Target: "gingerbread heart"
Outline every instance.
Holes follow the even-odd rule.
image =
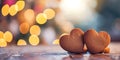
[[[105,48],[109,45],[110,41],[110,39],[111,39],[109,34],[108,33],[104,31],[100,31],[99,33],[92,29],[90,31],[89,29],[86,33],[85,31],[84,38],[84,40],[87,46],[89,52],[90,50],[90,53],[98,53],[103,52]]]
[[[83,51],[84,43],[83,42],[83,38],[84,32],[80,29],[78,28],[73,29],[70,33],[70,35],[64,35],[60,37],[60,46],[65,50],[69,52],[78,53],[82,53]]]

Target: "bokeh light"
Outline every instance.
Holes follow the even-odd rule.
[[[17,20],[19,24],[24,23],[22,22],[26,22],[24,15],[25,10],[23,10],[19,11],[19,13],[17,15]]]
[[[30,30],[30,34],[33,35],[40,35],[41,30],[39,26],[38,25],[34,25],[32,26],[31,26]]]
[[[25,2],[23,1],[17,1],[16,4],[18,7],[18,11],[21,11],[25,6]]]
[[[9,12],[9,5],[7,4],[5,4],[2,8],[1,12],[3,16],[7,16]]]
[[[7,46],[7,42],[3,39],[0,39],[0,47],[6,47]]]
[[[60,6],[60,7],[62,10],[68,12],[66,11],[71,11],[72,14],[74,10],[76,13],[80,8],[82,9],[86,8],[83,6],[84,1],[82,0],[62,0]],[[85,8],[81,8],[82,7],[83,7]],[[87,0],[85,0],[85,1],[86,1]]]
[[[59,39],[57,39],[53,41],[54,46],[55,45],[59,45]]]
[[[29,43],[34,46],[38,45],[40,41],[37,35],[31,35],[29,38]]]
[[[19,29],[22,34],[24,34],[28,33],[30,25],[29,27],[29,24],[26,22],[25,22],[21,24],[20,25]]]
[[[13,36],[11,32],[10,31],[6,31],[4,34],[4,38],[7,42],[11,42],[13,38]]]
[[[24,17],[26,21],[26,23],[27,21],[30,25],[34,23],[35,19],[34,21],[35,17],[35,14],[33,10],[31,9],[27,9],[27,11],[26,9],[24,13]]]
[[[17,43],[18,46],[22,46],[27,45],[26,41],[22,39],[19,39]]]
[[[43,13],[46,14],[47,18],[48,19],[52,19],[55,15],[55,11],[52,9],[45,9]]]
[[[104,53],[110,53],[110,49],[111,48],[107,47],[104,49]]]
[[[3,38],[4,33],[1,31],[0,32],[0,39]]]
[[[12,5],[9,9],[9,14],[12,16],[16,15],[18,11],[18,6],[16,5]]]
[[[45,24],[47,22],[47,18],[45,14],[41,13],[39,13],[36,17],[36,22],[40,24]]]
[[[63,14],[66,18],[68,20],[73,22],[71,23],[78,24],[80,23],[85,26],[86,24],[86,22],[90,21],[91,22],[90,20],[94,21],[92,20],[94,20],[93,17],[94,19],[96,15],[95,14],[96,12],[95,11],[96,5],[97,7],[97,2],[96,1],[98,0],[62,0],[60,4],[60,9],[62,10]],[[94,23],[96,23],[95,21]],[[89,24],[88,26],[90,26]],[[84,23],[85,22],[85,25]]]
[[[63,33],[59,36],[61,37],[65,35],[70,35],[67,33]]]

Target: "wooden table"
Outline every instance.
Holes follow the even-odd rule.
[[[91,54],[93,55],[87,53],[85,54],[80,54],[82,55],[78,54],[69,54],[65,51],[58,45],[50,46],[11,46],[4,48],[0,48],[0,60],[120,60],[120,44],[119,42],[117,43],[111,43],[109,46],[111,50],[112,51],[108,54],[93,54],[95,55]]]

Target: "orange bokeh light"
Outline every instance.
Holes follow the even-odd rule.
[[[43,13],[39,13],[36,17],[36,22],[39,24],[45,24],[47,22],[47,18],[45,14]]]
[[[55,11],[52,9],[45,9],[43,13],[46,14],[47,18],[48,19],[52,19],[55,15]]]
[[[34,21],[35,17],[35,14],[33,10],[32,9],[28,9],[24,11],[24,15],[23,15],[25,19],[25,21],[29,23],[30,25],[34,23],[35,19]]]
[[[6,31],[4,34],[4,38],[7,42],[11,42],[13,38],[13,36],[11,32],[10,31]]]
[[[25,2],[24,1],[20,1],[20,0],[16,2],[16,4],[18,7],[18,11],[21,11],[25,6]]]
[[[6,47],[7,46],[7,42],[3,39],[0,39],[0,47]]]
[[[7,16],[9,12],[9,6],[10,5],[6,4],[2,7],[1,12],[3,16]]]
[[[29,26],[30,27],[28,23],[26,22],[25,22],[21,24],[20,25],[19,29],[22,34],[27,34],[29,30]]]
[[[3,38],[4,34],[1,30],[0,33],[0,39]]]
[[[32,34],[29,38],[29,43],[34,46],[38,45],[40,41],[38,37],[39,36],[33,35]]]
[[[22,39],[19,39],[17,43],[18,46],[22,46],[27,45],[26,41]]]
[[[30,34],[35,35],[40,35],[41,30],[39,26],[38,25],[34,25],[32,26],[31,26],[30,30]]]
[[[9,9],[9,14],[12,16],[16,15],[18,11],[18,9],[17,5],[12,5]]]

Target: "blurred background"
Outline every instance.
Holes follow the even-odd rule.
[[[46,45],[51,45],[58,44],[59,38],[60,35],[64,33],[68,33],[74,28],[80,28],[85,31],[89,29],[94,29],[98,31],[107,31],[111,36],[111,40],[114,41],[120,41],[120,8],[119,4],[120,0],[0,0],[0,36],[4,35],[2,36],[4,37],[0,37],[2,42],[0,42],[1,43],[4,41],[2,40],[7,40],[7,45]],[[1,45],[1,47],[6,46],[6,45]],[[9,32],[8,34],[6,33]],[[7,34],[7,38],[6,36]]]

